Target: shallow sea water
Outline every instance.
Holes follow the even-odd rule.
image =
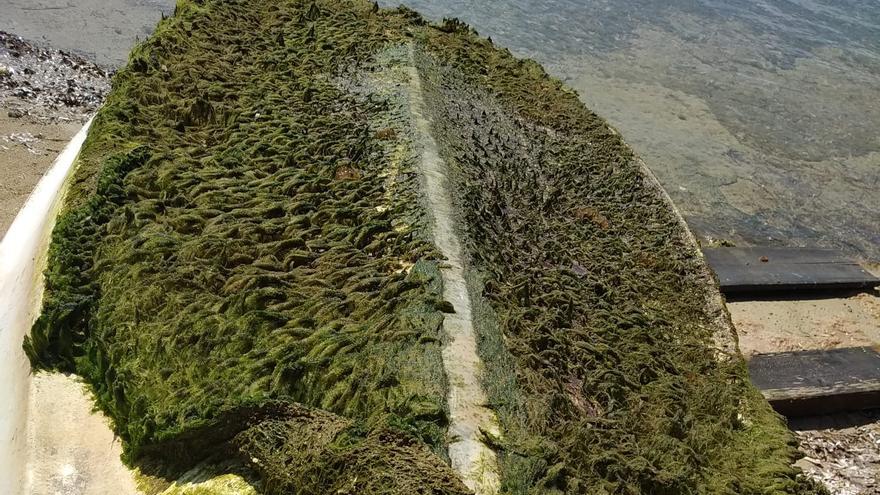
[[[586,104],[613,124],[655,172],[701,240],[728,240],[740,245],[833,246],[870,259],[880,260],[880,4],[873,0],[551,0],[540,2],[521,0],[405,0],[406,4],[432,19],[457,16],[518,55],[541,61],[549,72],[577,90]],[[43,39],[63,49],[77,49],[108,65],[121,64],[135,36],[145,37],[163,10],[170,11],[170,0],[59,0],[0,0],[0,28],[33,39]],[[382,0],[383,7],[401,3]]]
[[[410,0],[407,4],[431,17],[458,16],[519,55],[534,58],[575,89],[592,109],[610,121],[652,168],[701,239],[729,240],[739,244],[839,247],[869,258],[880,259],[880,3],[874,1],[797,0],[789,1],[739,0],[650,1],[554,0],[539,2],[508,0],[492,2]]]

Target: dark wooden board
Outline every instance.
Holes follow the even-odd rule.
[[[762,392],[765,397],[778,412],[787,416],[809,416],[880,407],[880,355],[875,348],[860,347],[854,348],[803,351],[754,355],[748,363],[752,381]]]
[[[869,289],[880,285],[880,280],[865,270],[854,260],[840,251],[819,249],[755,247],[757,248],[708,248],[703,250],[707,261],[718,277],[722,292],[730,294],[760,293],[801,290],[838,290]]]

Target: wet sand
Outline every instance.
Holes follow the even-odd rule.
[[[75,0],[2,0],[3,17],[0,21],[0,29],[12,32],[31,41],[43,41],[55,48],[79,53],[104,66],[117,67],[125,63],[129,51],[137,39],[144,39],[152,32],[163,12],[167,14],[173,10],[175,0]]]

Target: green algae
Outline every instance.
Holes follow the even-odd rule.
[[[259,475],[261,493],[468,493],[446,463],[447,390],[440,351],[444,310],[437,249],[431,245],[404,102],[368,84],[385,48],[413,42],[439,143],[453,174],[475,308],[489,399],[504,428],[502,438],[486,439],[500,453],[504,493],[813,493],[789,466],[795,454],[789,433],[749,383],[741,359],[719,359],[711,352],[713,325],[702,302],[705,288],[695,276],[702,263],[687,246],[669,209],[645,183],[628,147],[571,93],[532,62],[517,60],[454,20],[432,28],[406,8],[388,12],[365,2],[184,1],[131,56],[93,126],[52,239],[44,310],[24,346],[34,365],[84,375],[124,443],[126,461],[169,479],[206,460],[238,459]]]
[[[176,15],[161,23],[155,35],[133,52],[129,66],[115,77],[113,91],[96,120],[54,235],[44,310],[24,347],[36,366],[74,371],[85,377],[124,443],[126,461],[185,469],[247,429],[254,434],[269,427],[275,419],[254,422],[246,412],[271,400],[283,400],[355,422],[368,433],[346,437],[350,448],[386,453],[369,431],[430,446],[411,454],[442,459],[445,421],[445,386],[440,357],[440,290],[433,247],[418,235],[417,185],[412,174],[399,174],[390,197],[388,179],[380,176],[390,156],[387,143],[372,139],[369,119],[384,112],[385,102],[344,94],[331,80],[345,65],[362,61],[378,46],[389,41],[385,32],[396,17],[357,3],[329,11],[327,5],[262,2],[180,2]],[[461,491],[447,471],[426,480],[414,475],[425,490]],[[246,450],[254,444],[243,437],[233,443]],[[359,172],[340,179],[342,166]],[[322,42],[301,43],[317,32]],[[282,474],[264,473],[268,483]],[[406,218],[410,228],[396,228]]]

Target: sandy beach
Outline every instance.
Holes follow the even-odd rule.
[[[5,233],[17,213],[37,183],[60,151],[82,125],[76,123],[40,124],[20,118],[10,118],[6,107],[0,106],[0,236]]]
[[[100,104],[109,89],[109,72],[84,57],[32,43],[16,35],[4,32],[0,26],[0,236],[4,233],[31,191],[64,146]]]

